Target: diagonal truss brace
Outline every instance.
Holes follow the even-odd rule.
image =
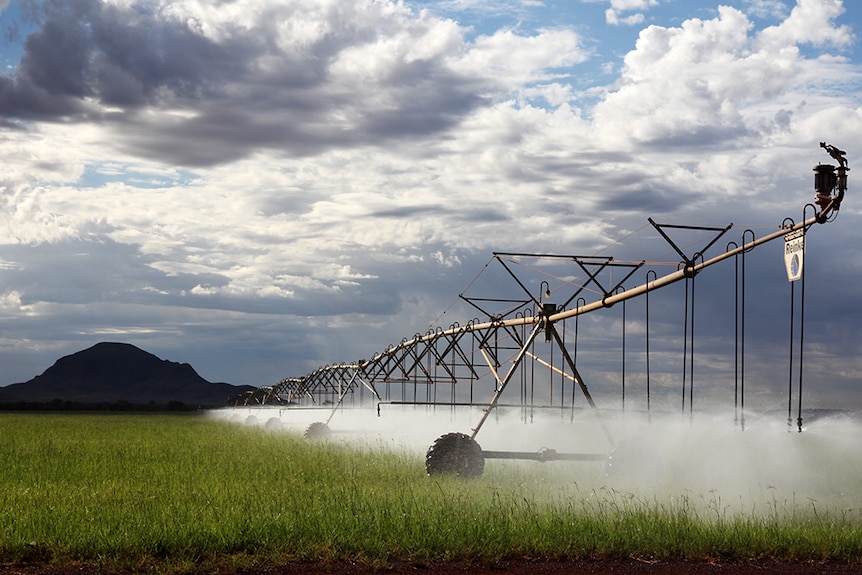
[[[732,223],[723,228],[717,227],[694,226],[667,224],[658,224],[652,218],[648,218],[648,222],[654,227],[665,240],[677,253],[683,260],[684,265],[688,268],[693,268],[695,262],[727,232],[733,227]],[[664,230],[664,228],[706,231],[716,232],[715,236],[704,248],[690,256],[686,255],[682,250],[669,236]]]
[[[566,375],[578,385],[590,407],[597,411],[597,407],[588,389],[576,367],[573,359],[566,348],[564,343],[552,323],[545,325],[537,323],[522,345],[504,377],[501,378],[489,356],[485,354],[484,348],[480,350],[497,382],[497,388],[494,395],[488,405],[484,408],[480,420],[472,430],[471,438],[475,439],[490,414],[496,407],[503,392],[512,378],[516,370],[527,355],[534,357],[528,350],[540,332],[544,331],[549,334],[562,352],[566,362],[572,373]],[[599,419],[600,425],[609,443],[613,447],[615,443],[603,421]]]
[[[380,402],[382,400],[374,385],[361,374],[362,369],[360,365],[348,365],[342,367],[352,370],[352,374],[346,383],[339,382],[340,391],[337,402],[334,404],[329,416],[325,422],[328,425],[342,404],[344,399],[354,388],[354,382],[358,379],[361,385],[365,386]]]
[[[509,369],[504,378],[501,379],[496,369],[482,348],[482,353],[492,372],[498,383],[495,393],[488,405],[483,410],[483,414],[475,428],[472,429],[471,439],[475,439],[478,433],[490,414],[495,408],[503,391],[514,374],[516,369],[519,365],[527,353],[529,347],[543,328],[542,324],[535,324],[529,336],[519,350]]]

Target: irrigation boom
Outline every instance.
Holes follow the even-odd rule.
[[[749,251],[760,245],[808,228],[819,221],[819,216],[814,216],[805,221],[797,223],[737,247],[731,249],[700,263],[687,265],[676,271],[621,292],[607,295],[599,300],[568,310],[540,315],[506,319],[491,320],[486,322],[454,327],[444,330],[416,336],[384,351],[367,360],[350,365],[358,369],[378,362],[388,356],[397,355],[399,351],[419,343],[430,341],[444,337],[497,328],[513,327],[539,324],[543,326],[600,309],[610,307],[617,303],[637,297],[687,278],[691,278],[703,269],[741,253]]]
[[[685,280],[693,280],[703,270],[729,258],[744,254],[763,244],[782,238],[786,241],[786,254],[804,244],[804,236],[812,226],[832,221],[839,210],[847,188],[847,161],[844,152],[824,142],[820,145],[839,165],[819,164],[815,167],[815,203],[805,205],[802,222],[785,219],[778,230],[757,239],[749,229],[744,232],[741,245],[729,242],[724,252],[706,259],[705,254],[734,224],[723,227],[678,226],[647,220],[681,257],[674,271],[661,275],[643,261],[620,261],[610,257],[504,253],[493,254],[525,294],[522,300],[463,299],[481,311],[486,318],[419,333],[365,360],[323,366],[301,378],[289,378],[236,399],[234,405],[278,403],[296,406],[308,401],[332,410],[326,422],[313,424],[314,433],[327,433],[329,422],[348,396],[368,390],[379,412],[383,405],[483,406],[481,417],[471,434],[449,433],[439,438],[429,449],[425,462],[429,474],[444,472],[466,475],[481,474],[485,458],[522,458],[538,460],[604,460],[607,455],[592,453],[558,453],[552,449],[533,453],[506,451],[482,451],[475,438],[494,409],[501,405],[500,397],[519,373],[524,381],[526,361],[572,383],[572,410],[577,387],[594,412],[596,405],[577,368],[575,358],[566,345],[565,329],[559,329],[556,324],[645,295],[667,286]],[[532,257],[575,264],[585,279],[562,305],[550,302],[550,284],[542,282],[548,288],[536,298],[504,261],[524,257]],[[711,240],[695,254],[687,255],[670,237],[666,230],[678,228],[712,233]],[[474,382],[488,380],[493,386],[493,394],[488,402],[477,402],[472,395]],[[559,365],[555,365],[553,355],[543,358],[534,345],[541,333],[551,349],[559,349]],[[504,313],[489,312],[479,302],[493,301],[514,303],[516,307]],[[623,285],[645,266],[648,270],[644,281],[628,289]],[[469,383],[469,401],[456,396],[456,384]],[[691,329],[692,363],[694,344],[694,291],[692,286]],[[599,417],[599,423],[611,448],[615,445],[613,436]],[[609,282],[605,276],[622,268],[623,279]],[[588,302],[581,294],[589,287],[600,296]],[[449,384],[449,398],[438,398],[438,389]],[[523,386],[520,406],[527,405],[527,390]],[[685,406],[685,375],[683,379],[683,410]],[[419,397],[419,388],[424,386],[425,399]],[[800,407],[801,411],[801,355],[800,351]],[[801,271],[801,260],[793,263]],[[558,398],[562,408],[562,390]]]

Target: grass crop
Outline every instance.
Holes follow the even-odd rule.
[[[816,502],[795,503],[775,500],[765,514],[729,513],[718,497],[687,495],[649,499],[603,487],[586,489],[539,464],[489,463],[481,479],[428,478],[418,454],[305,440],[294,434],[242,426],[193,415],[0,414],[0,562],[82,563],[132,569],[164,565],[172,569],[205,565],[239,566],[290,561],[355,560],[378,564],[397,559],[418,562],[445,559],[491,562],[509,558],[751,558],[862,561],[862,518],[857,510],[818,509]]]

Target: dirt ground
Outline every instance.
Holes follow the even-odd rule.
[[[862,574],[862,564],[853,565],[840,563],[754,561],[746,562],[696,561],[692,560],[668,561],[628,560],[567,561],[533,560],[508,561],[490,565],[478,563],[446,562],[417,563],[401,562],[378,566],[349,562],[317,563],[292,563],[276,566],[230,571],[210,570],[194,571],[180,575],[279,575],[455,575],[461,574],[480,575],[606,575],[711,575],[715,574],[730,575],[839,575]],[[57,567],[42,565],[0,565],[0,575],[130,575],[130,571],[115,571],[84,565]],[[140,573],[152,572],[147,568]]]

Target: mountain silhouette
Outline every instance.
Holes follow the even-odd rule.
[[[217,407],[225,405],[229,398],[244,391],[255,389],[250,386],[237,386],[225,383],[211,383],[200,376],[191,365],[164,360],[133,345],[124,343],[102,342],[82,351],[61,358],[43,373],[28,381],[0,388],[0,400],[5,404],[16,402],[40,403],[61,401],[87,405],[108,404],[121,402],[136,405],[180,403],[192,406]]]

